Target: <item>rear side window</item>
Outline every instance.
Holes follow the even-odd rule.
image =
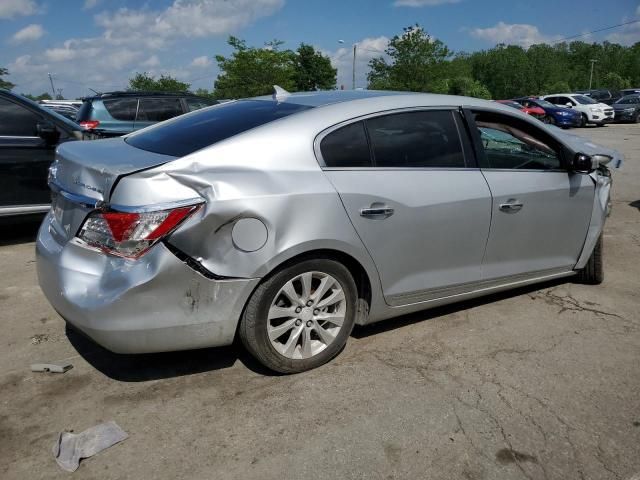
[[[355,168],[372,166],[369,147],[363,122],[357,122],[340,128],[325,136],[321,142],[320,148],[324,162],[327,167],[350,167]]]
[[[134,121],[136,117],[136,113],[138,104],[138,98],[122,98],[118,99],[102,100],[106,109],[114,119],[124,121]]]
[[[42,118],[26,108],[16,103],[0,98],[0,136],[37,136],[37,130],[36,125]]]
[[[181,103],[179,98],[140,98],[136,121],[141,121],[160,122],[175,117],[184,113],[182,109]]]
[[[127,143],[138,148],[157,153],[179,157],[184,156],[251,129],[311,108],[310,106],[290,103],[282,103],[266,100],[243,100],[226,103],[213,108],[194,112],[171,121],[134,134],[126,138]]]
[[[456,124],[451,111],[424,111],[393,114],[369,119],[366,122],[374,156],[375,167],[432,168],[464,168],[465,164],[462,148]]]

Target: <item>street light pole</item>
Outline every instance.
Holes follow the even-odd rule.
[[[55,99],[56,97],[56,95],[53,81],[51,73],[48,73],[48,76],[51,84],[52,92],[52,98]]]
[[[597,61],[596,59],[592,59],[590,60],[591,64],[591,68],[589,84],[589,90],[591,90],[592,86],[592,82],[594,69],[594,65]]]
[[[355,90],[356,86],[356,75],[355,71],[356,67],[356,59],[357,45],[358,44],[354,43],[353,48],[353,55],[352,76],[352,89]]]

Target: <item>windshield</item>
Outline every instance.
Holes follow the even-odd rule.
[[[621,98],[615,102],[613,103],[618,104],[623,104],[638,103],[633,99],[640,98],[640,96],[632,95],[628,96],[626,96]]]
[[[584,105],[593,104],[597,104],[598,102],[594,100],[593,99],[583,95],[575,95],[574,94],[573,99],[577,102]]]
[[[543,108],[556,108],[558,107],[545,100],[534,100],[536,101],[531,101],[532,104],[535,105],[539,106]]]
[[[129,144],[140,149],[171,156],[181,157],[251,129],[313,107],[305,105],[262,100],[241,100],[206,108],[160,123],[155,126],[130,135],[124,140]]]

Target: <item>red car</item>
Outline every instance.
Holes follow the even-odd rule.
[[[543,119],[546,115],[544,110],[540,107],[534,106],[526,107],[517,102],[513,100],[496,100],[496,102],[515,108],[525,113],[533,116],[539,119]]]

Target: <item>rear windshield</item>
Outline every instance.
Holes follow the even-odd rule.
[[[126,138],[126,142],[134,147],[153,152],[172,156],[181,157],[251,129],[281,118],[312,108],[311,106],[262,100],[244,100],[222,104],[195,112],[158,125],[151,129],[142,131]]]

